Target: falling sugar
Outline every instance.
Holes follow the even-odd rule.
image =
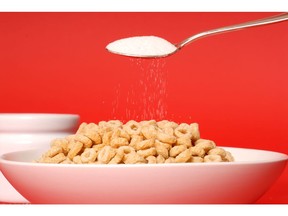
[[[132,85],[127,95],[126,118],[129,119],[141,120],[150,119],[164,119],[167,115],[167,72],[165,69],[165,61],[162,59],[153,59],[145,60],[137,58],[132,58],[131,61],[137,66],[140,71],[140,76],[138,82]]]

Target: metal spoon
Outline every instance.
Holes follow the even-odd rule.
[[[115,54],[133,57],[148,58],[154,58],[165,57],[174,54],[180,50],[185,46],[194,41],[201,38],[217,34],[229,32],[246,28],[255,27],[263,25],[266,25],[275,23],[288,20],[288,13],[282,13],[282,14],[254,21],[251,21],[239,24],[219,28],[206,31],[196,34],[186,39],[179,43],[175,44],[170,43],[172,44],[171,45],[176,47],[171,52],[160,54],[158,53],[156,54],[152,52],[148,54],[146,53],[145,55],[141,54],[125,52],[123,52],[120,50],[113,50],[109,49],[109,45],[105,48],[109,51]],[[136,45],[140,47],[142,46],[146,46],[148,44],[138,44]],[[151,37],[149,36],[140,36],[143,37]],[[117,42],[116,40],[114,43]],[[125,38],[128,39],[130,38]]]

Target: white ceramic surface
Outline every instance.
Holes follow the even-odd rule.
[[[72,114],[44,114],[46,113],[38,114],[30,113],[16,114],[2,113],[0,116],[0,155],[8,152],[25,150],[37,148],[48,148],[52,139],[65,136],[74,132],[79,123],[79,116]],[[21,194],[19,194],[3,175],[0,168],[0,203],[29,203]]]
[[[102,203],[122,203],[131,204],[136,203],[161,204],[192,203],[197,204],[201,203],[212,204],[237,203],[253,203],[265,193],[281,174],[285,167],[288,157],[284,154],[270,151],[236,148],[223,147],[234,155],[236,162],[227,163],[207,163],[165,164],[105,165],[47,164],[31,163],[32,159],[37,159],[43,153],[44,149],[40,149],[21,152],[8,153],[0,158],[0,166],[5,176],[18,191],[32,203],[79,203]]]

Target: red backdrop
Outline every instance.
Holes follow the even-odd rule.
[[[145,118],[166,119],[182,122],[199,122],[202,137],[214,140],[218,145],[254,148],[278,151],[288,154],[288,138],[287,133],[288,111],[288,51],[288,22],[222,34],[202,39],[191,44],[175,55],[161,59],[134,59],[115,55],[105,51],[105,46],[112,41],[125,37],[141,35],[154,35],[162,37],[174,43],[179,42],[187,37],[202,31],[270,16],[278,13],[219,12],[207,13],[201,12],[119,13],[94,12],[96,13],[0,13],[0,112],[38,112],[61,113],[79,113],[82,121],[97,122],[101,120],[118,119],[124,120],[133,119],[140,120]],[[288,168],[273,187],[257,203],[288,203]]]

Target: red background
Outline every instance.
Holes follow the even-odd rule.
[[[173,43],[179,42],[187,37],[202,31],[270,16],[279,13],[257,12],[199,12],[123,13],[94,12],[96,13],[0,13],[0,112],[37,112],[60,113],[78,113],[81,117],[81,121],[92,122],[113,119],[127,120],[132,119],[140,120],[144,118],[167,119],[179,122],[199,122],[202,137],[214,140],[219,145],[272,150],[288,154],[288,138],[287,133],[288,111],[288,51],[288,22],[254,28],[208,37],[192,43],[175,55],[161,59],[133,59],[112,54],[104,50],[107,44],[120,38],[141,35],[154,35],[162,37]],[[260,199],[257,203],[288,203],[288,167],[272,188]],[[156,93],[162,88],[162,93]],[[149,102],[144,107],[144,101]],[[156,107],[159,100],[160,106]]]

